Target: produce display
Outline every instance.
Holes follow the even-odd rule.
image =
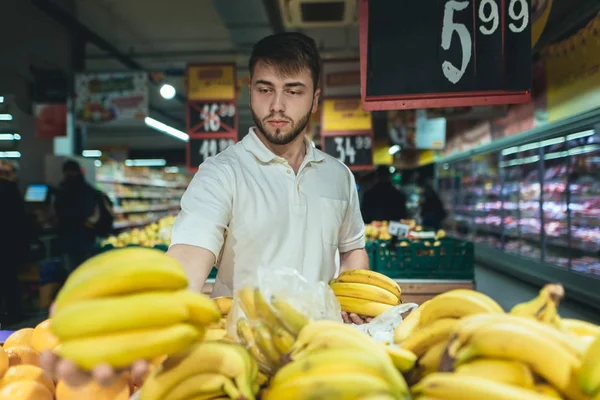
[[[110,236],[101,242],[101,246],[110,246],[119,248],[131,245],[137,245],[145,247],[153,247],[159,245],[169,246],[171,241],[171,233],[172,227],[175,221],[176,216],[168,216],[146,226],[141,228],[135,228],[131,230],[122,232],[117,235]]]
[[[54,316],[36,327],[19,330],[8,337],[0,351],[0,400],[126,400],[132,395],[139,400],[252,399],[337,399],[456,400],[463,399],[600,400],[600,327],[584,321],[561,318],[557,311],[565,289],[559,284],[546,284],[535,298],[506,311],[493,299],[476,291],[461,289],[445,292],[415,308],[402,320],[396,318],[406,305],[399,305],[402,289],[394,282],[374,271],[346,272],[325,287],[338,297],[362,300],[362,307],[350,310],[341,302],[341,309],[376,318],[364,327],[346,325],[337,320],[311,318],[286,297],[248,285],[240,287],[233,296],[213,299],[186,290],[188,283],[180,265],[158,250],[135,247],[110,251],[94,257],[72,274],[57,297]],[[107,389],[94,383],[75,388],[49,379],[38,366],[39,353],[51,350],[87,369],[103,362],[120,369],[141,358],[151,362],[151,370],[141,382],[134,382],[127,371]],[[373,333],[384,326],[389,335],[385,341]],[[379,309],[368,306],[370,302],[390,306]]]
[[[392,236],[389,232],[389,221],[374,221],[371,223],[365,225],[365,236],[368,241],[374,241],[378,240],[383,241],[391,240]],[[425,232],[423,232],[423,227],[417,224],[416,220],[401,220],[397,222],[408,226],[408,231],[406,239],[419,240]],[[446,232],[441,229],[429,236],[433,236],[432,238],[436,240],[446,237]]]

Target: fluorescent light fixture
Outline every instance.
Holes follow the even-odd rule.
[[[0,158],[19,158],[21,157],[21,153],[18,151],[7,151],[5,152],[0,152]]]
[[[517,145],[516,147],[512,147],[502,150],[501,154],[504,156],[516,153],[519,151],[519,147]]]
[[[11,121],[13,120],[13,116],[10,114],[0,114],[0,121]]]
[[[98,160],[95,160],[94,163],[95,167],[101,167],[102,165],[102,161]]]
[[[388,149],[388,153],[391,155],[393,155],[397,153],[401,150],[401,147],[398,145],[393,145]]]
[[[595,134],[595,131],[593,130],[588,130],[584,131],[567,135],[566,140],[569,141],[578,139],[591,136]]]
[[[0,141],[7,141],[20,140],[21,138],[22,137],[18,134],[4,133],[0,133]]]
[[[82,153],[83,157],[93,158],[97,158],[102,156],[102,151],[98,150],[83,150]]]
[[[563,137],[558,137],[556,138],[550,139],[542,141],[541,143],[541,147],[552,146],[550,145],[560,144],[565,142],[565,138]]]
[[[0,96],[0,103],[4,103],[4,96]]]
[[[150,127],[157,130],[175,137],[183,141],[189,141],[189,135],[184,132],[178,130],[161,122],[147,116],[144,121]]]
[[[166,160],[162,159],[129,159],[124,161],[126,166],[135,167],[161,167],[166,165],[167,164]]]
[[[165,99],[170,100],[174,98],[176,94],[176,90],[175,89],[172,85],[168,84],[163,84],[161,88],[160,87],[160,92],[161,96]]]
[[[396,169],[395,167],[391,166],[390,168],[389,166],[389,171],[391,174],[395,173]]]
[[[164,171],[166,172],[164,173],[177,173],[179,172],[179,168],[174,166],[170,166],[172,167],[166,167]]]

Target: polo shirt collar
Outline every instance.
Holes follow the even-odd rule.
[[[244,148],[260,161],[263,163],[268,163],[281,158],[268,149],[256,134],[253,127],[251,127],[248,134],[242,141]],[[306,148],[305,162],[320,162],[324,160],[322,153],[315,149],[310,140],[304,135],[304,140]]]

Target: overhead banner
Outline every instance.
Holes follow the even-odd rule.
[[[327,98],[323,100],[322,125],[322,134],[324,135],[328,132],[345,132],[368,131],[372,130],[372,124],[371,113],[362,109],[361,104],[361,100],[358,98]]]
[[[116,124],[126,122],[141,121],[148,116],[149,101],[148,84],[148,75],[144,72],[118,72],[120,73],[77,74],[75,78],[75,90],[76,94],[75,105],[76,120],[80,123],[93,124]]]
[[[186,77],[187,81],[187,96],[188,100],[231,100],[236,98],[236,73],[234,64],[192,64],[187,67]]]
[[[554,44],[544,50],[544,56],[546,63],[548,121],[553,122],[596,108],[600,102],[600,12],[586,27],[565,41]]]
[[[339,60],[325,61],[323,64],[322,83],[323,97],[331,97],[360,96],[360,63],[357,58],[356,60]]]

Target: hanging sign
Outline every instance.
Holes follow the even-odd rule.
[[[371,113],[362,109],[360,98],[348,97],[350,98],[327,98],[323,100],[322,127],[322,132],[339,132],[368,131],[372,129]]]
[[[348,166],[352,170],[365,170],[373,168],[373,136],[372,132],[366,132],[356,132],[324,133],[322,138],[323,146],[323,151],[337,159]]]
[[[364,110],[417,109],[462,106],[519,103],[528,101],[530,97],[532,64],[531,47],[531,0],[489,0],[387,1],[359,0],[360,13],[361,92]]]
[[[187,67],[186,76],[187,96],[188,100],[230,100],[236,98],[236,76],[234,64],[192,64]]]
[[[233,133],[237,133],[237,107],[235,99],[227,101],[188,101],[187,106],[187,134],[196,134]]]
[[[236,137],[229,134],[223,134],[219,135],[199,135],[191,136],[187,144],[187,164],[188,170],[192,172],[197,170],[198,168],[207,158],[215,156],[236,143]]]

